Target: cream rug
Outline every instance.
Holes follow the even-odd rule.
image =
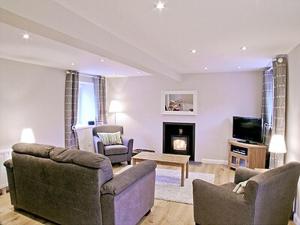
[[[214,174],[203,173],[195,172],[189,172],[189,178],[185,180],[184,188],[180,186],[180,174],[181,174],[180,170],[166,169],[156,168],[156,173],[155,198],[158,199],[177,202],[189,204],[193,204],[193,196],[192,181],[195,179],[200,179],[212,183],[214,182]],[[121,173],[132,166],[126,166],[116,173],[118,174]]]

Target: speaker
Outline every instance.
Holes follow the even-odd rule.
[[[95,122],[93,121],[88,121],[88,125],[95,125]]]

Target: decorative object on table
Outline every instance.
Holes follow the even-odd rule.
[[[114,125],[102,125],[93,128],[93,136],[96,153],[102,154],[106,156],[110,159],[112,163],[118,163],[122,162],[127,161],[128,164],[131,164],[131,160],[133,147],[133,139],[125,138],[123,135],[123,128],[122,126]],[[111,140],[107,136],[108,140],[103,141],[103,137],[99,137],[98,133],[102,133],[118,135],[117,134],[119,131],[121,135],[121,139],[122,143],[120,144],[112,144]]]
[[[254,225],[265,224],[288,224],[288,219],[291,213],[293,200],[296,194],[298,180],[300,173],[300,163],[292,162],[280,167],[268,171],[261,174],[257,171],[245,168],[239,168],[236,170],[234,183],[229,183],[219,186],[211,184],[199,179],[193,181],[194,218],[196,224],[200,224],[204,225],[211,224],[250,224]],[[233,190],[237,184],[248,180],[243,194],[234,193]]]
[[[35,143],[35,137],[32,129],[30,128],[24,128],[22,131],[21,135],[20,142],[25,143]]]
[[[141,219],[150,211],[154,203],[155,177],[155,170],[156,166],[155,162],[148,161],[132,167],[120,175],[114,176],[111,163],[109,159],[103,155],[72,149],[66,149],[48,145],[19,143],[13,146],[12,160],[8,160],[5,162],[8,178],[11,203],[15,208],[23,210],[59,224],[129,225],[138,224]],[[143,191],[137,194],[137,190]]]
[[[117,124],[117,113],[123,112],[122,111],[122,107],[121,103],[117,100],[112,100],[110,104],[109,111],[110,113],[114,113],[115,115],[115,124]]]
[[[196,115],[197,113],[197,91],[163,91],[161,97],[161,108],[162,114],[177,115]]]
[[[275,168],[279,166],[283,165],[283,163],[281,160],[279,163],[279,156],[282,156],[287,152],[285,140],[283,135],[280,135],[276,134],[272,136],[271,139],[269,147],[269,151],[270,153],[274,153],[273,160],[273,167]]]

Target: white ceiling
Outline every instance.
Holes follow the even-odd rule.
[[[151,74],[158,74],[180,79],[180,75],[216,72],[233,72],[241,70],[259,70],[268,65],[273,57],[278,54],[286,54],[300,42],[300,0],[295,0],[195,0],[165,0],[166,8],[160,12],[153,7],[157,0],[133,0],[129,1],[115,0],[88,0],[84,1],[74,0],[28,0],[24,1],[14,0],[7,1],[0,0],[3,15],[2,20],[7,23],[43,36],[95,55],[99,55]],[[247,51],[239,50],[242,45],[247,45]],[[198,49],[196,54],[191,53],[191,49]],[[39,53],[34,56],[39,59]],[[209,70],[204,70],[205,66]]]

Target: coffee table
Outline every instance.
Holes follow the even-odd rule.
[[[142,152],[132,157],[133,163],[134,166],[137,162],[140,162],[146,160],[151,160],[156,162],[157,164],[171,166],[180,167],[181,169],[181,186],[184,186],[184,177],[188,178],[189,166],[189,160],[190,156],[188,155],[187,155],[166,154],[147,152]],[[184,176],[185,171],[186,172],[186,176]]]

